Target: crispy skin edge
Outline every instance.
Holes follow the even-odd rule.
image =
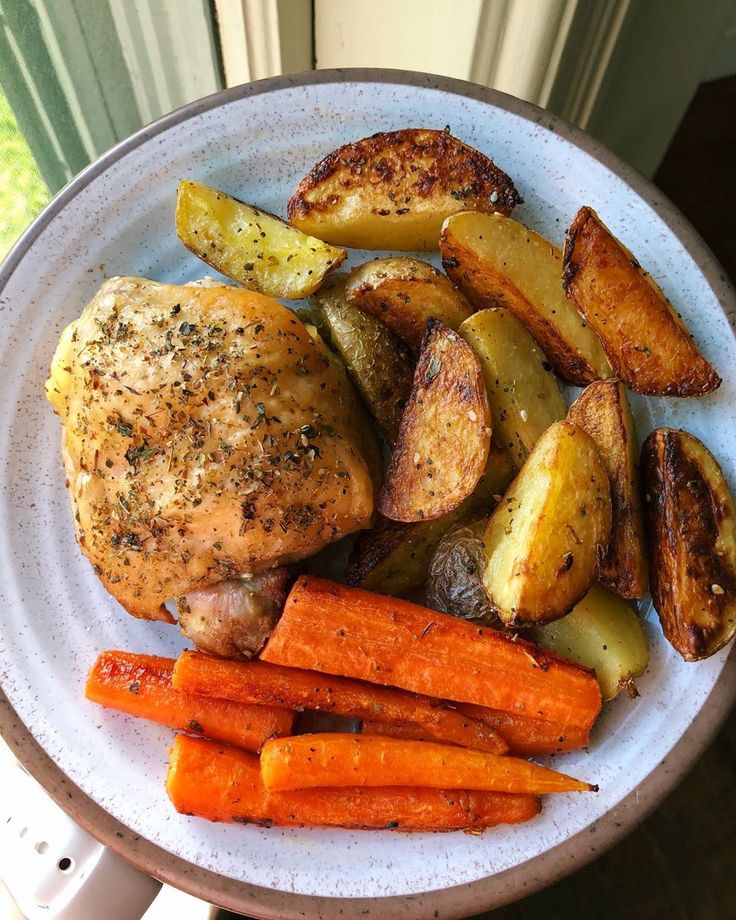
[[[405,409],[394,451],[377,504],[378,511],[391,520],[409,523],[421,520],[433,520],[453,510],[473,492],[484,471],[490,451],[491,437],[491,417],[485,384],[480,363],[471,346],[455,332],[439,321],[430,319],[427,323],[414,378],[413,388]],[[427,379],[433,353],[432,342],[440,336],[447,337],[452,336],[455,345],[462,349],[469,360],[474,363],[476,374],[473,383],[473,391],[467,401],[480,409],[482,415],[477,421],[487,433],[484,437],[484,455],[482,463],[478,464],[478,475],[468,479],[463,493],[454,497],[452,501],[418,517],[408,517],[400,509],[407,508],[405,482],[396,483],[397,471],[406,466],[408,450],[412,449],[415,442],[414,434],[416,423],[418,394],[424,393],[426,398],[427,388],[435,378]]]
[[[642,464],[645,520],[649,539],[650,555],[650,591],[665,637],[684,659],[691,662],[710,657],[730,642],[736,630],[736,616],[732,632],[711,643],[704,630],[695,624],[684,622],[681,613],[687,613],[688,597],[677,598],[673,589],[675,568],[682,531],[679,525],[677,507],[680,491],[688,488],[693,472],[687,468],[695,464],[709,494],[713,497],[713,488],[697,458],[688,447],[711,456],[730,500],[724,514],[734,513],[734,502],[719,464],[705,446],[694,436],[679,429],[661,428],[651,432],[645,440],[642,450]],[[731,570],[722,564],[707,574],[725,590],[722,595],[713,595],[712,599],[723,621],[727,605],[734,603],[736,592],[736,560],[730,559]],[[699,558],[710,564],[719,560],[711,548],[720,535],[717,527],[706,532],[705,525],[699,534],[687,534],[686,552],[692,558],[688,568],[694,568]],[[689,581],[695,576],[686,571]],[[704,514],[699,523],[706,523]]]
[[[321,201],[308,201],[307,196],[335,174],[342,170],[350,170],[379,156],[389,147],[396,147],[406,144],[413,148],[418,146],[419,136],[426,136],[440,147],[449,143],[457,153],[464,153],[473,169],[492,188],[488,189],[490,209],[508,215],[516,205],[523,202],[510,177],[487,156],[451,135],[448,130],[440,131],[432,129],[413,128],[387,132],[380,132],[334,149],[314,165],[299,183],[287,206],[287,214],[290,222],[305,218],[311,212],[327,209]],[[490,195],[495,191],[498,196],[496,202],[490,203]],[[439,153],[447,152],[441,149]]]
[[[648,588],[646,546],[644,524],[640,495],[640,482],[632,417],[623,384],[619,380],[611,379],[591,383],[570,406],[568,419],[586,431],[599,447],[593,428],[604,425],[610,430],[615,427],[618,438],[615,463],[610,463],[607,454],[600,449],[601,459],[609,474],[613,524],[608,549],[600,562],[599,582],[623,598],[630,600],[642,597]],[[595,422],[591,422],[591,414],[597,417]]]
[[[604,350],[614,370],[633,391],[645,395],[654,395],[688,397],[704,395],[719,389],[722,379],[711,365],[701,354],[687,328],[676,318],[672,307],[662,294],[662,299],[671,318],[673,332],[682,341],[686,341],[692,348],[693,366],[690,370],[689,379],[664,387],[643,387],[636,380],[627,379],[629,375],[621,373],[623,369],[618,360],[618,351],[610,346],[605,337],[599,336]],[[618,248],[623,254],[637,280],[643,280],[641,267],[635,258],[633,264],[627,250],[603,223],[593,209],[588,206],[584,206],[579,209],[567,231],[563,250],[562,277],[563,288],[567,297],[575,303],[579,312],[589,321],[584,309],[576,295],[574,283],[582,265],[576,258],[576,245],[590,222],[609,238],[612,245]]]

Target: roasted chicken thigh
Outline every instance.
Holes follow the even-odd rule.
[[[293,312],[265,295],[230,287],[176,286],[132,277],[109,279],[79,318],[64,331],[53,360],[46,392],[63,424],[62,450],[79,543],[108,590],[136,617],[171,619],[163,603],[218,583],[258,574],[308,556],[342,536],[368,526],[373,511],[375,444],[343,369]]]

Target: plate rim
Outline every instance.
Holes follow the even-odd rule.
[[[73,783],[44,751],[16,713],[0,686],[0,732],[22,766],[45,788],[55,802],[91,834],[141,870],[213,904],[270,918],[333,916],[391,918],[400,910],[405,916],[419,918],[438,910],[441,917],[456,917],[498,907],[550,885],[591,861],[633,830],[675,788],[711,740],[736,701],[736,646],[731,652],[711,692],[685,734],[638,788],[598,821],[539,856],[504,871],[467,884],[413,895],[365,898],[327,898],[272,889],[223,876],[195,865],[131,831]],[[164,115],[111,148],[62,188],[16,242],[0,266],[0,296],[28,251],[53,218],[94,179],[146,141],[202,113],[244,98],[301,86],[336,83],[392,84],[434,90],[469,98],[504,110],[558,134],[611,171],[650,206],[696,263],[716,297],[734,335],[732,316],[736,314],[736,291],[715,256],[691,224],[649,180],[579,128],[537,106],[494,89],[458,79],[410,71],[375,68],[339,68],[278,76],[218,91]],[[591,847],[591,828],[596,830]]]

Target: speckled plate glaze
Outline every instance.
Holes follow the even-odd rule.
[[[525,201],[514,215],[559,243],[579,204],[590,203],[658,279],[725,380],[717,394],[698,400],[636,399],[635,408],[640,434],[659,424],[683,426],[704,439],[719,457],[732,484],[736,481],[736,348],[730,322],[734,314],[734,293],[707,249],[688,225],[653,187],[584,135],[531,105],[471,84],[410,73],[360,70],[314,73],[265,81],[212,96],[166,117],[120,145],[86,170],[51,203],[7,258],[0,279],[5,420],[0,437],[2,480],[0,669],[3,693],[0,727],[24,764],[79,822],[146,871],[214,902],[263,917],[458,917],[500,905],[553,881],[593,857],[632,827],[673,787],[716,730],[736,692],[736,666],[725,652],[699,665],[685,665],[664,641],[652,610],[644,610],[653,659],[638,700],[621,699],[606,707],[590,751],[556,758],[559,768],[601,784],[599,795],[551,797],[540,818],[526,826],[475,836],[274,829],[214,825],[174,814],[163,787],[170,731],[89,705],[83,697],[84,674],[99,650],[113,647],[175,655],[185,644],[175,628],[133,620],[106,594],[75,545],[59,452],[59,424],[43,398],[42,386],[58,335],[110,274],[136,274],[178,283],[202,275],[203,268],[177,241],[172,221],[177,180],[196,177],[281,214],[298,179],[318,158],[339,144],[379,130],[411,126],[451,127],[456,135],[485,152],[512,175]]]

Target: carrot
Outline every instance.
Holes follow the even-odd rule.
[[[600,689],[593,673],[528,643],[397,598],[376,594],[315,577],[301,576],[288,596],[283,614],[260,657],[269,662],[362,679],[452,701],[471,703],[589,729],[601,709]]]
[[[101,705],[185,731],[206,736],[257,752],[268,738],[289,734],[293,728],[294,713],[280,708],[250,705],[222,700],[213,700],[173,689],[172,676],[175,659],[116,651],[105,651],[99,655],[89,675],[86,687],[86,698]]]
[[[526,756],[538,756],[579,749],[588,745],[588,731],[574,726],[566,729],[558,724],[470,704],[458,704],[458,710],[495,728],[507,740],[511,753]],[[363,719],[360,733],[367,735],[380,735],[408,740],[433,740],[419,723],[389,723],[368,719]],[[473,748],[474,744],[462,744],[461,746]]]
[[[492,727],[504,737],[509,744],[512,753],[527,756],[538,756],[565,751],[576,750],[587,746],[589,742],[589,729],[583,727],[538,719],[521,714],[508,712],[470,704],[458,704],[459,711]]]
[[[173,686],[178,689],[207,696],[247,703],[326,711],[358,719],[375,719],[385,722],[419,722],[427,738],[496,753],[507,753],[508,745],[495,730],[481,722],[429,698],[353,680],[258,661],[238,662],[219,659],[186,650],[174,665]]]
[[[514,824],[529,820],[540,811],[539,800],[533,796],[431,789],[371,788],[311,789],[287,792],[270,792],[264,787],[258,757],[238,749],[178,734],[172,748],[166,784],[168,794],[177,811],[214,821],[301,826],[305,825],[369,829],[432,830],[481,829],[503,823]]]
[[[598,791],[596,787],[526,760],[429,742],[350,734],[326,733],[269,740],[261,750],[261,771],[266,789],[278,791],[319,787],[364,786],[408,786],[536,794],[581,791]]]

